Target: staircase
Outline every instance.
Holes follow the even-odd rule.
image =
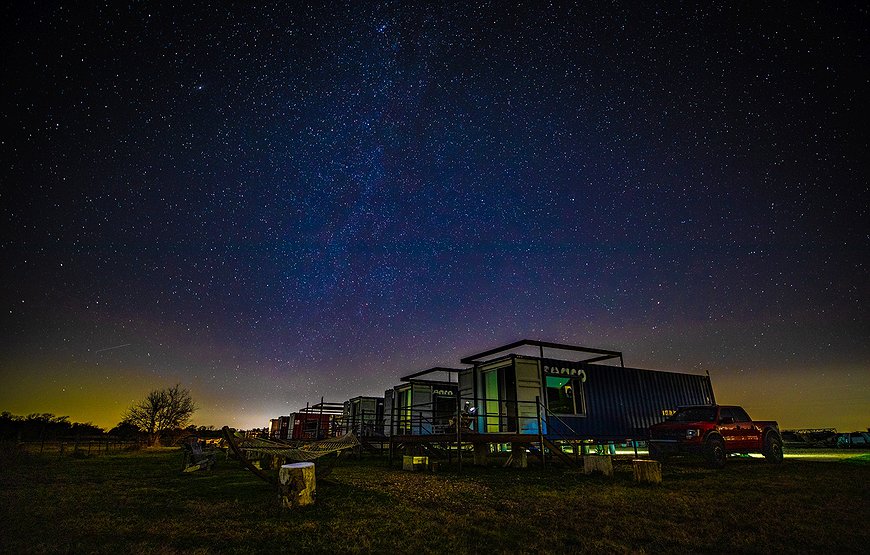
[[[543,440],[544,447],[549,450],[549,453],[557,459],[571,467],[582,466],[582,458],[578,465],[577,460],[564,452],[561,447],[554,443],[549,439],[545,437]]]

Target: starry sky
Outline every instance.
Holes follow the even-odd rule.
[[[2,7],[2,180],[0,410],[56,413],[111,428],[146,391],[181,383],[198,401],[197,425],[254,427],[311,403],[382,394],[403,375],[436,365],[457,366],[461,357],[525,337],[622,351],[628,366],[710,374],[719,401],[744,405],[755,418],[778,419],[783,427],[870,427],[870,218],[868,184],[868,8],[864,2],[756,3],[337,2],[227,3],[130,1],[97,3],[13,2]]]

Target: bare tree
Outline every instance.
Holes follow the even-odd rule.
[[[149,392],[144,400],[134,404],[125,412],[122,422],[133,425],[147,433],[150,445],[159,444],[160,438],[163,433],[185,425],[197,409],[188,390],[177,384],[173,387]]]

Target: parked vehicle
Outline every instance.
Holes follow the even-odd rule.
[[[651,426],[649,430],[649,451],[652,458],[661,460],[670,455],[683,454],[702,455],[712,467],[719,468],[723,467],[728,454],[740,453],[762,453],[770,462],[779,463],[783,460],[782,440],[777,421],[753,421],[743,408],[737,406],[704,405],[682,407],[664,422]]]
[[[834,446],[839,436],[835,429],[829,428],[817,428],[813,429],[781,430],[781,435],[784,445],[791,448],[824,448]]]
[[[858,432],[854,432],[841,434],[838,436],[836,444],[838,448],[866,448],[870,447],[870,433],[866,432]]]

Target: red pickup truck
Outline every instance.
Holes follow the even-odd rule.
[[[720,468],[724,466],[728,453],[762,453],[770,462],[779,463],[783,460],[782,441],[777,422],[773,421],[752,421],[744,409],[738,406],[706,405],[681,407],[665,421],[650,427],[648,444],[650,456],[659,461],[672,454],[695,454],[703,456],[713,467]]]

